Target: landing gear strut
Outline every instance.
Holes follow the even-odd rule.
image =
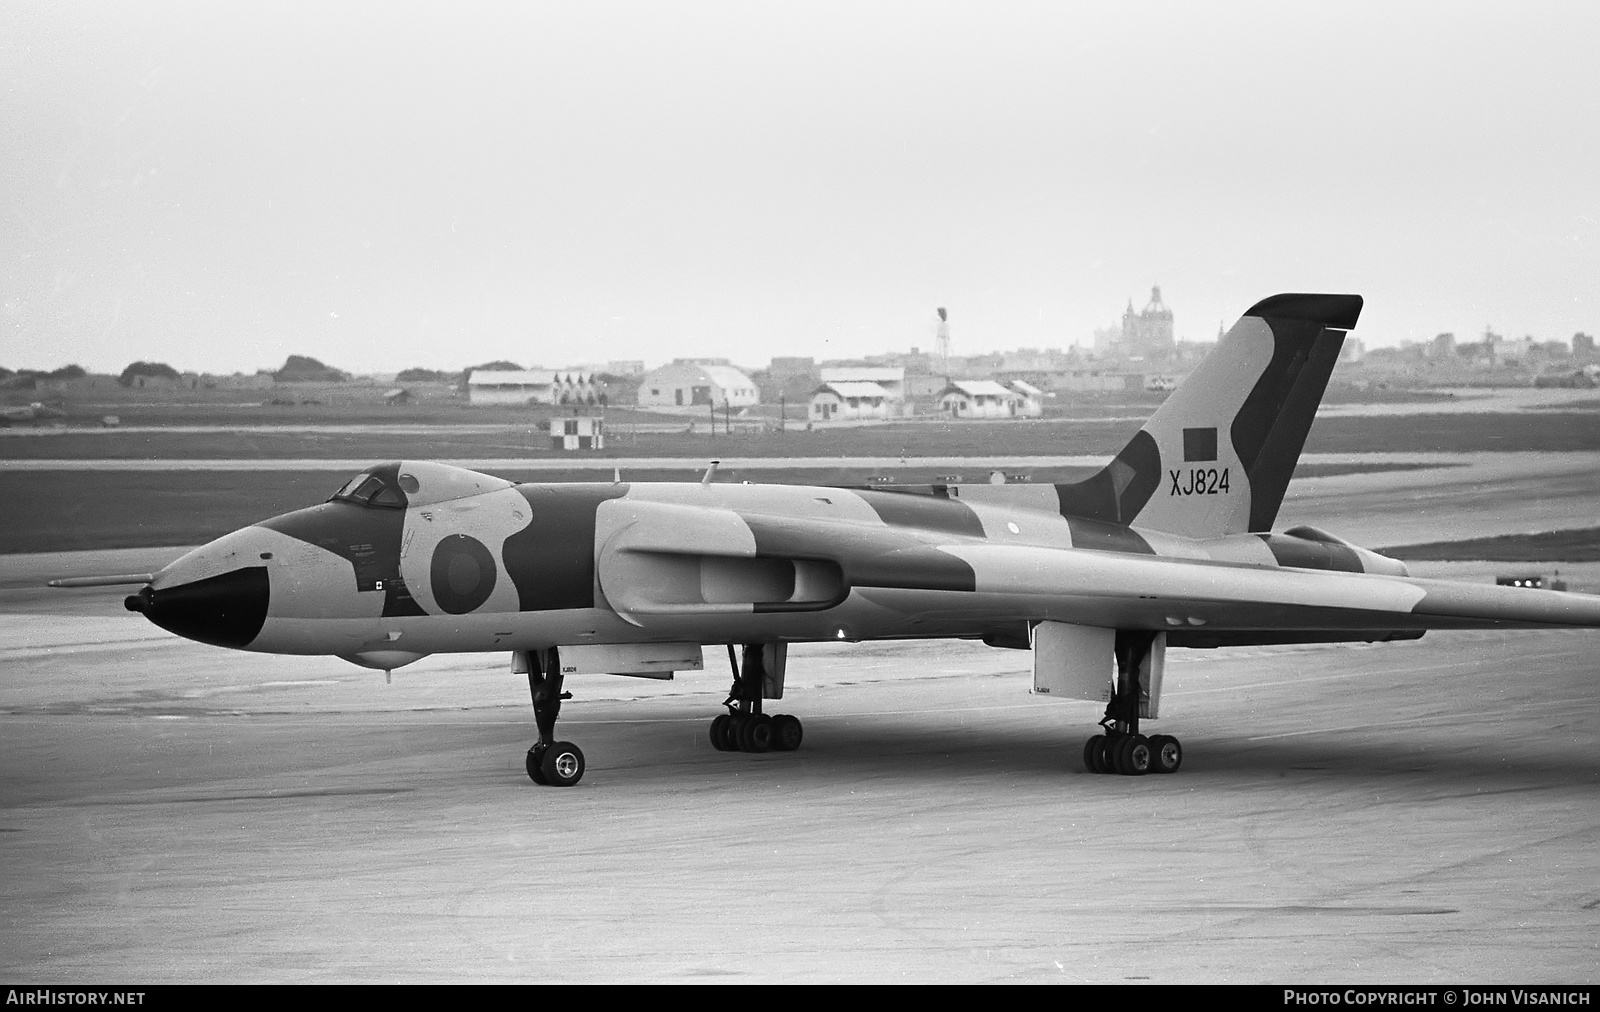
[[[1144,736],[1139,731],[1141,695],[1140,672],[1150,653],[1156,633],[1134,630],[1123,630],[1116,633],[1114,651],[1117,669],[1117,685],[1100,723],[1105,731],[1090,738],[1085,744],[1083,762],[1089,772],[1139,776],[1148,773],[1174,773],[1182,764],[1182,746],[1178,739],[1169,735]]]
[[[541,785],[564,787],[576,785],[586,769],[583,752],[573,743],[554,740],[555,726],[562,700],[571,698],[571,694],[562,691],[563,677],[561,673],[558,648],[553,647],[545,650],[526,651],[525,656],[530,689],[539,739],[527,752],[526,769],[530,779]],[[516,660],[522,664],[523,656]]]
[[[714,718],[710,727],[710,742],[717,751],[741,751],[755,753],[770,751],[792,751],[800,746],[803,736],[803,726],[798,718],[785,714],[770,716],[762,712],[764,685],[769,678],[762,644],[748,644],[743,647],[743,662],[741,666],[733,644],[727,646],[733,682],[724,704],[729,711]]]

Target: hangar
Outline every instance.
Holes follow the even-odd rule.
[[[727,365],[703,364],[679,360],[651,371],[644,376],[640,383],[637,400],[640,407],[664,407],[702,405],[737,408],[759,404],[759,391],[754,382],[738,369]]]

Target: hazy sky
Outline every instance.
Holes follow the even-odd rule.
[[[457,367],[503,357],[529,366],[714,354],[759,367],[775,353],[838,357],[931,344],[935,305],[949,306],[956,352],[1083,342],[1160,283],[1182,338],[1207,339],[1257,299],[1279,291],[1355,291],[1368,299],[1358,336],[1371,345],[1484,330],[1562,340],[1600,325],[1600,4],[796,3],[158,3],[9,0],[0,7],[0,365],[117,371],[136,357],[209,372],[276,367],[293,351],[354,371]]]

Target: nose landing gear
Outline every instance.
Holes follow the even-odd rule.
[[[560,669],[558,648],[520,652],[515,663],[526,665],[539,739],[527,752],[525,766],[528,776],[536,783],[548,786],[566,787],[578,784],[587,766],[582,751],[573,743],[554,740],[556,722],[562,700],[571,698],[571,694],[562,691],[563,679]]]

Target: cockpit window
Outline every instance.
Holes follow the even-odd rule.
[[[384,486],[373,493],[368,501],[370,505],[395,508],[405,508],[406,502],[397,490]]]
[[[372,468],[359,474],[338,491],[330,500],[350,503],[361,506],[398,509],[404,509],[407,505],[406,497],[399,488],[396,476],[398,464],[387,464]]]
[[[353,478],[348,482],[331,497],[330,500],[337,500],[346,498],[352,495],[356,489],[367,476],[364,472]]]
[[[406,461],[374,465],[351,479],[329,500],[369,507],[400,509],[433,505],[514,487],[510,481],[449,465],[419,461]]]

